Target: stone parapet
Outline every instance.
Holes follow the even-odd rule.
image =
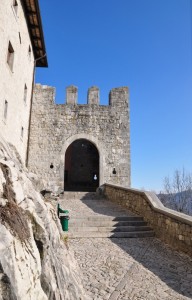
[[[104,194],[112,201],[143,217],[154,230],[157,237],[163,240],[163,241],[176,249],[184,252],[191,256],[192,256],[192,217],[172,210],[165,207],[154,193],[127,188],[122,187],[110,184],[104,184]]]
[[[62,102],[64,103],[56,104],[55,101],[55,93],[56,91],[54,87],[46,85],[42,85],[38,83],[36,83],[34,88],[34,92],[33,101],[37,102],[37,97],[39,102],[43,103],[45,100],[48,105],[48,101],[55,104],[56,107],[61,106],[65,105],[65,106],[69,105],[80,106],[95,105],[109,108],[109,111],[113,106],[114,111],[115,109],[119,110],[123,112],[128,111],[129,113],[129,88],[127,87],[122,87],[114,88],[109,91],[108,104],[109,105],[100,105],[100,90],[97,86],[93,86],[89,88],[88,87],[87,98],[87,104],[79,104],[78,101],[78,87],[71,85],[67,87],[66,88],[66,94],[65,101]]]

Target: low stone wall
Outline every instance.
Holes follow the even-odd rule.
[[[165,207],[154,193],[121,187],[109,184],[104,184],[104,194],[112,201],[143,217],[153,229],[157,237],[161,239],[166,243],[178,250],[180,250],[192,256],[192,217],[172,210]]]

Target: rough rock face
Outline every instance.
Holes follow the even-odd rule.
[[[59,299],[87,299],[83,293],[83,289],[80,281],[79,270],[71,252],[67,248],[63,240],[60,225],[55,211],[51,203],[44,200],[38,191],[38,182],[36,177],[29,173],[23,168],[16,155],[15,151],[0,138],[0,243],[0,299],[6,300],[25,299],[41,300],[52,299],[56,300]],[[33,184],[32,179],[37,185]]]

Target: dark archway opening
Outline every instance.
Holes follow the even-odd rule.
[[[65,163],[64,186],[64,191],[96,191],[96,189],[99,185],[99,154],[97,149],[94,144],[85,139],[78,139],[71,144],[67,149],[65,155]]]

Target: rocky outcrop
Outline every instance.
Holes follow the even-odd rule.
[[[62,231],[54,208],[50,202],[43,199],[38,190],[41,185],[38,181],[35,175],[29,174],[18,159],[15,151],[0,138],[0,243],[0,299],[9,300],[21,300],[25,299],[40,300],[52,299],[56,300],[67,299],[86,299],[80,280],[79,271],[78,267],[71,251],[67,248],[62,236]]]

